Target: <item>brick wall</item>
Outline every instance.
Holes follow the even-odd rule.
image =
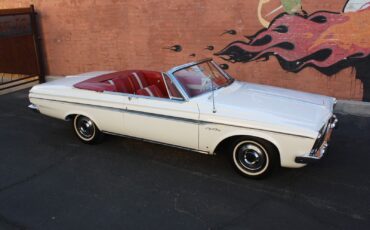
[[[0,8],[12,8],[26,6],[33,4],[40,15],[44,48],[46,57],[48,73],[54,75],[66,75],[97,70],[119,70],[129,68],[149,69],[163,71],[173,66],[206,57],[213,57],[219,63],[227,63],[230,67],[228,71],[237,79],[330,95],[343,99],[352,99],[361,100],[363,96],[363,85],[361,81],[356,79],[355,72],[351,67],[344,69],[334,75],[329,77],[313,68],[306,68],[297,73],[289,72],[281,68],[276,58],[272,57],[267,62],[228,63],[212,54],[231,42],[240,39],[244,39],[243,35],[252,35],[263,28],[257,17],[257,7],[259,0],[157,0],[1,0]],[[345,4],[346,0],[302,0],[303,9],[309,13],[321,10],[340,12]],[[280,4],[278,0],[271,0],[264,11],[268,12]],[[180,44],[183,48],[181,52],[175,52],[162,48]],[[224,30],[234,29],[238,35],[220,35]],[[209,45],[215,46],[215,50],[211,51],[205,49]],[[191,53],[196,53],[196,57],[190,57]]]

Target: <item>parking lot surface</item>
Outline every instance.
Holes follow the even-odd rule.
[[[227,155],[209,156],[131,139],[108,136],[100,145],[85,145],[74,136],[70,123],[31,112],[28,108],[27,90],[11,94],[0,96],[0,229],[269,229],[273,228],[284,229],[370,229],[370,118],[365,118],[339,114],[339,128],[334,132],[328,154],[319,162],[300,169],[281,169],[265,180],[251,180],[242,177],[234,171]]]

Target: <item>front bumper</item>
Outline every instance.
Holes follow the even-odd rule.
[[[40,112],[38,107],[36,105],[32,104],[31,103],[28,107],[28,108],[37,113],[39,113]]]
[[[296,163],[306,164],[318,161],[319,160],[323,157],[328,148],[328,143],[330,139],[332,132],[337,126],[338,119],[334,114],[331,119],[329,121],[325,128],[325,131],[323,135],[325,135],[322,143],[319,148],[315,149],[315,148],[309,153],[303,156],[296,157],[295,160]]]

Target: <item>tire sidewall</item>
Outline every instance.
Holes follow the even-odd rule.
[[[258,179],[263,178],[270,174],[273,168],[275,168],[277,162],[276,157],[277,153],[267,141],[256,139],[258,138],[244,137],[243,138],[239,138],[232,143],[231,148],[231,156],[234,167],[237,171],[237,172],[246,177]],[[265,163],[262,168],[257,171],[253,172],[254,171],[250,171],[243,167],[238,159],[237,155],[237,151],[239,147],[246,143],[250,143],[257,146],[257,147],[261,149],[265,157]]]
[[[73,121],[73,127],[76,134],[78,138],[82,141],[86,143],[92,143],[96,141],[97,135],[99,131],[96,126],[94,122],[89,118],[85,116],[81,115],[76,115]],[[94,133],[93,134],[90,138],[86,138],[82,136],[78,130],[77,123],[79,119],[84,118],[85,118],[89,119],[92,123],[94,129]]]

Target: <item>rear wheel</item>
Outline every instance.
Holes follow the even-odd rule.
[[[80,115],[76,115],[73,121],[73,124],[74,130],[78,138],[83,142],[88,144],[92,144],[96,143],[101,139],[102,135],[101,131],[97,128],[96,124],[89,118],[85,116]]]
[[[242,137],[237,139],[233,142],[231,150],[232,156],[232,161],[237,171],[244,176],[257,179],[265,177],[270,174],[273,169],[278,165],[278,154],[276,150],[272,144],[262,139],[249,137]]]

